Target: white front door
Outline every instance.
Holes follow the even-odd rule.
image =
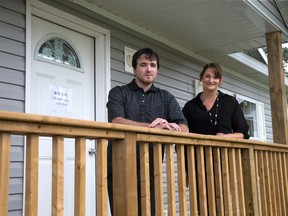
[[[95,63],[95,46],[94,38],[73,30],[48,21],[32,15],[31,35],[32,59],[31,69],[30,104],[29,112],[37,114],[91,120],[95,120],[95,88],[94,84],[95,78],[95,71],[94,67]],[[39,194],[38,215],[45,216],[51,215],[52,161],[52,151],[51,138],[41,137],[39,149]],[[74,215],[74,139],[65,139],[64,184],[64,215],[69,216]],[[95,143],[87,140],[86,151],[86,215],[95,215],[95,161],[95,155],[88,155],[89,148],[95,148]]]

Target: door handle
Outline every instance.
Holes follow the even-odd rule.
[[[92,156],[97,154],[97,150],[94,148],[90,148],[88,151],[89,155]]]

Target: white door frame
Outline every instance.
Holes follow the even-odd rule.
[[[110,31],[87,21],[81,19],[72,15],[38,1],[39,0],[26,0],[26,74],[25,93],[26,91],[25,100],[25,112],[27,113],[31,112],[31,97],[30,99],[31,91],[31,74],[32,68],[31,64],[32,60],[31,33],[31,23],[32,15],[34,15],[63,26],[85,34],[95,39],[95,70],[94,74],[95,92],[95,121],[107,122],[107,114],[106,105],[108,98],[108,94],[111,87],[110,81],[111,75],[110,68]],[[23,199],[23,216],[25,211],[25,199]],[[25,166],[26,156],[24,152],[24,168]],[[24,180],[23,185],[25,186],[25,172],[24,173]],[[23,192],[25,195],[25,187],[23,187]]]

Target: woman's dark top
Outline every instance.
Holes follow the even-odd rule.
[[[245,119],[244,115],[238,102],[236,98],[218,91],[219,93],[218,97],[219,97],[217,117],[217,125],[211,124],[211,120],[214,124],[217,100],[216,100],[213,106],[209,111],[211,114],[211,118],[210,120],[209,114],[205,106],[203,105],[200,97],[201,93],[200,93],[194,98],[186,103],[182,110],[184,115],[188,121],[189,132],[210,135],[215,135],[219,132],[226,134],[231,133],[239,132],[244,134],[244,139],[249,139],[249,135],[248,133],[249,127]]]

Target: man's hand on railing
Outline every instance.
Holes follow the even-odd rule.
[[[151,128],[155,128],[164,129],[176,131],[181,131],[181,129],[178,124],[174,123],[170,123],[165,119],[161,118],[157,118],[148,126]]]

